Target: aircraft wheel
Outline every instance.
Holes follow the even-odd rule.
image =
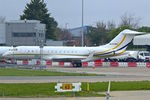
[[[82,63],[73,63],[73,67],[82,67]]]

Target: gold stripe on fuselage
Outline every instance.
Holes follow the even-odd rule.
[[[99,54],[106,53],[108,51],[113,50],[120,46],[124,41],[126,37],[126,35],[124,35],[124,36],[120,43],[114,47],[104,51],[102,52],[98,52],[94,54]]]
[[[118,56],[122,55],[125,51],[125,50],[121,51],[120,53],[116,53],[111,55],[106,55],[98,56],[94,56],[94,58],[108,58],[114,56]]]

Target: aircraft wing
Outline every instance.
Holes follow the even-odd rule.
[[[89,53],[89,56],[85,59],[82,60],[82,62],[87,62],[95,59],[93,58],[94,52]]]

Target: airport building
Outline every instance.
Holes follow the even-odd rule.
[[[73,28],[68,30],[71,34],[72,40],[67,40],[65,44],[68,46],[75,46],[73,45],[80,46],[81,44],[82,31],[82,27],[76,27],[78,28]],[[85,40],[86,34],[88,34],[89,30],[89,26],[83,26],[84,38]],[[85,42],[85,44],[86,44],[86,43]]]
[[[6,37],[5,32],[6,34],[5,30],[6,31],[5,27],[5,23],[1,18],[0,23],[0,45],[5,45],[6,43]]]
[[[64,41],[58,41],[50,40],[46,40],[46,45],[49,46],[64,46],[64,44],[65,46]]]
[[[14,20],[16,21],[1,22],[0,27],[0,45],[13,46],[11,45],[20,46],[34,46],[39,45],[42,43],[40,42],[45,42],[45,32],[46,28],[45,24],[41,24],[40,21],[36,20]]]
[[[74,39],[79,38],[81,37],[82,33],[82,27],[79,27],[75,28],[69,29],[69,31]],[[84,34],[87,34],[88,32],[88,26],[84,26],[83,28]]]

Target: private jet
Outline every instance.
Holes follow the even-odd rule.
[[[38,46],[19,46],[10,51],[4,53],[3,56],[3,57],[7,58],[20,59],[38,59],[42,57],[43,60],[48,60],[61,61],[72,62],[73,66],[74,67],[78,67],[82,66],[82,62],[92,61],[98,59],[111,57],[115,56],[122,55],[124,54],[127,47],[132,41],[135,35],[142,34],[143,34],[143,32],[139,32],[130,30],[128,29],[124,29],[126,30],[121,31],[114,39],[107,44],[105,45],[94,47],[78,47],[72,46],[74,47],[60,46],[45,46],[42,48],[41,48]]]

